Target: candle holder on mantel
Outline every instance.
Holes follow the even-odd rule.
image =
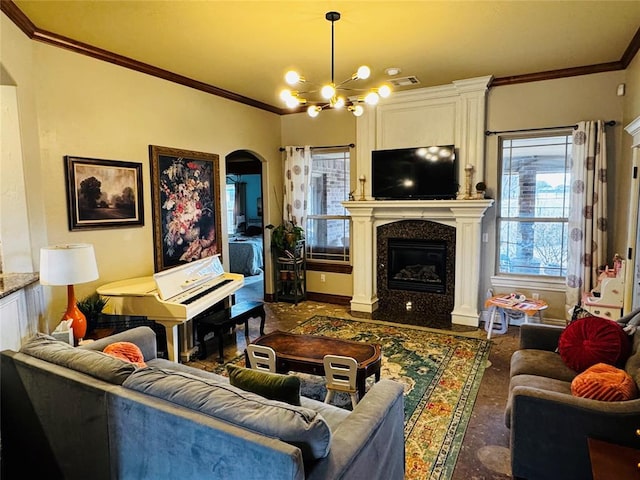
[[[466,200],[475,199],[475,195],[472,194],[472,181],[474,166],[468,163],[465,167],[465,186],[464,193],[460,192],[459,191],[457,199]]]
[[[359,178],[359,180],[361,187],[361,192],[359,200],[362,201],[366,200],[364,192],[364,187],[366,179],[367,178],[363,175],[362,174]]]

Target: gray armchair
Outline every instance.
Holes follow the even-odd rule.
[[[565,365],[556,350],[563,327],[535,324],[523,324],[521,328],[520,349],[514,353],[511,360],[509,397],[505,414],[506,425],[511,430],[510,437],[512,473],[514,477],[530,480],[550,479],[587,480],[592,478],[588,445],[588,437],[640,449],[640,438],[636,434],[636,429],[640,427],[640,399],[615,402],[606,402],[577,397],[571,394],[571,380],[578,374]],[[638,384],[640,377],[640,331],[634,335],[631,355],[625,365],[625,369]]]

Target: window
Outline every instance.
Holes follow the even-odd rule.
[[[499,198],[498,233],[498,274],[512,274],[555,277],[565,277],[567,264],[567,247],[570,186],[570,161],[572,145],[572,134],[568,132],[560,134],[556,133],[548,136],[502,138],[500,143],[501,159],[501,176]]]
[[[307,248],[308,260],[328,261],[344,263],[349,263],[349,218],[345,209],[340,203],[348,198],[350,182],[350,155],[348,147],[337,149],[320,149],[312,150],[312,160],[308,210],[307,222],[305,235]]]

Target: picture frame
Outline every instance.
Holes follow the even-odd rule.
[[[150,161],[154,247],[154,267],[156,272],[221,253],[222,247],[220,242],[222,213],[220,199],[219,157],[217,154],[150,145],[149,150]]]
[[[82,230],[144,226],[144,209],[142,173],[142,164],[134,162],[89,158],[68,155],[64,156],[69,230],[73,231]]]

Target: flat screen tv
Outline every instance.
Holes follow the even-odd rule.
[[[458,191],[458,164],[454,145],[444,145],[384,150],[377,150],[372,152],[372,195],[375,199],[384,200],[417,199],[425,200],[442,199],[455,199]]]

